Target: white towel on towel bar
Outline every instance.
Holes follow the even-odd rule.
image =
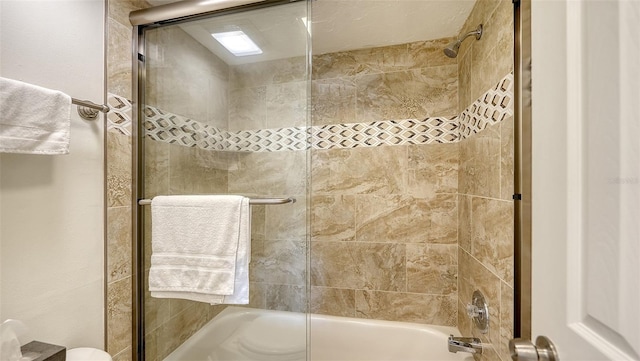
[[[250,259],[250,220],[249,199],[241,196],[227,195],[208,195],[192,196],[160,196],[153,198],[151,205],[152,217],[152,247],[151,266],[149,276],[149,289],[152,297],[163,298],[179,298],[215,304],[249,304],[249,283],[248,270]]]
[[[61,92],[44,88],[18,81],[0,77],[0,152],[11,153],[40,154],[69,154],[69,147],[71,97]]]

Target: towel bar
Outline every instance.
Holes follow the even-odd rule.
[[[286,198],[249,198],[249,205],[277,205],[282,204],[295,203],[296,199],[293,197]],[[151,204],[151,199],[142,199],[138,201],[138,204],[142,206]]]
[[[89,101],[76,99],[77,98],[72,98],[72,104],[78,105],[77,109],[78,113],[83,119],[88,120],[93,120],[97,118],[98,112],[102,112],[107,113],[111,109],[106,105],[95,104],[95,103]]]

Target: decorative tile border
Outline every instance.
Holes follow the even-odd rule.
[[[442,143],[454,142],[458,140],[458,122],[455,116],[451,119],[440,117],[433,117],[422,120],[413,119],[381,121],[369,123],[359,123],[328,125],[311,128],[311,142],[314,149],[350,148],[361,147],[372,147],[386,145],[396,145]]]
[[[463,111],[460,115],[460,138],[464,139],[485,129],[488,125],[497,123],[513,115],[513,74],[507,74],[495,87],[484,94]]]
[[[421,120],[417,119],[390,120],[367,123],[353,123],[306,127],[252,130],[233,132],[223,130],[149,106],[145,108],[145,123],[146,135],[151,139],[186,146],[213,150],[247,152],[263,152],[303,150],[310,146],[314,149],[326,149],[438,143],[453,143],[464,139],[485,129],[488,125],[497,123],[513,115],[513,75],[509,74],[494,87],[474,102],[457,117],[432,117]],[[108,99],[112,111],[109,112],[107,129],[127,135],[131,135],[131,101],[110,93]]]
[[[306,127],[293,127],[291,128],[269,129],[264,129],[233,132],[227,132],[228,136],[227,141],[226,150],[233,151],[265,152],[295,150],[304,150],[308,148],[308,132]]]
[[[226,136],[226,132],[212,126],[198,122],[188,118],[165,112],[150,106],[145,107],[145,120],[144,124],[146,136],[153,140],[179,144],[188,147],[198,147],[203,149],[220,150],[226,150],[227,146]]]
[[[110,110],[107,114],[107,131],[113,131],[121,134],[130,136],[132,133],[132,105],[130,100],[108,92],[107,102]]]

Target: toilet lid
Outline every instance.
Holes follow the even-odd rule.
[[[106,352],[98,349],[92,348],[75,348],[67,351],[66,356],[66,361],[112,361],[111,356]]]
[[[239,338],[239,344],[241,348],[252,353],[268,356],[271,355],[279,355],[279,356],[304,354],[306,351],[306,329],[305,316],[302,314],[273,314],[258,317],[249,324]]]

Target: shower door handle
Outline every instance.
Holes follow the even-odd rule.
[[[538,336],[534,345],[531,340],[518,338],[519,339],[513,339],[509,341],[509,348],[513,361],[559,361],[556,349],[553,343],[545,336]]]

